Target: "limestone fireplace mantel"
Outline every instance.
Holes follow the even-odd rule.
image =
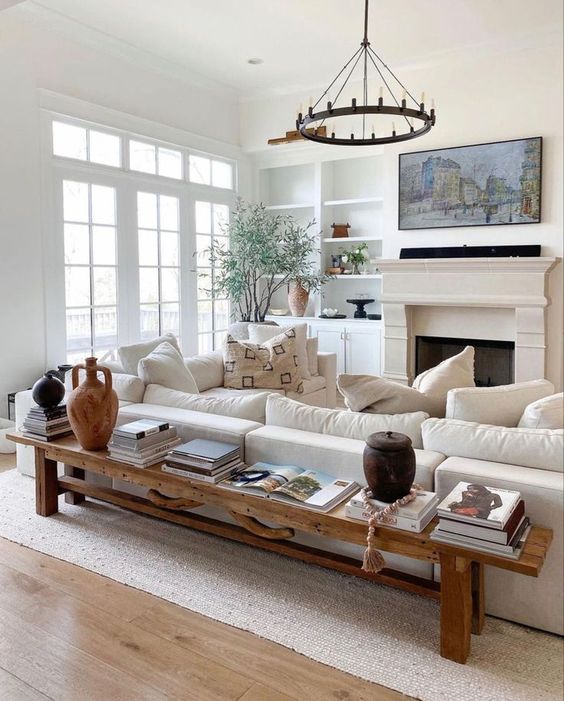
[[[384,376],[407,384],[413,379],[415,336],[419,334],[448,336],[454,338],[492,339],[513,341],[515,345],[515,382],[544,377],[546,348],[546,308],[551,303],[547,296],[548,274],[561,259],[550,257],[516,257],[509,258],[403,259],[381,260],[378,265],[382,275],[382,292],[381,297],[384,326]]]

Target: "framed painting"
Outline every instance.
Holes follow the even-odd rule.
[[[456,147],[403,154],[399,155],[399,181],[398,226],[400,230],[495,225],[539,223],[541,214],[542,137],[530,138]]]

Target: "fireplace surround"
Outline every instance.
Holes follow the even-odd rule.
[[[395,259],[379,261],[379,268],[382,273],[382,304],[384,327],[384,345],[383,376],[410,385],[416,373],[416,337],[445,337],[449,339],[469,339],[514,343],[514,381],[518,382],[545,377],[546,351],[546,310],[550,302],[547,293],[549,273],[560,260],[553,257],[512,257],[508,258]]]

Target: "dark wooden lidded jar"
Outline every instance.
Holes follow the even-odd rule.
[[[374,499],[389,503],[396,501],[409,493],[415,477],[416,461],[411,439],[406,435],[397,432],[386,431],[371,434],[367,439],[363,455],[363,464],[366,480]]]

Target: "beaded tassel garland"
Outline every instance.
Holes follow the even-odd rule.
[[[371,515],[369,521],[367,540],[367,547],[364,554],[362,570],[373,573],[377,573],[385,567],[385,560],[381,553],[375,548],[375,530],[378,525],[384,525],[391,522],[393,516],[398,510],[400,506],[403,506],[415,500],[417,493],[423,489],[419,484],[413,484],[408,494],[392,503],[382,509],[378,510],[370,501],[373,497],[372,492],[366,487],[361,490],[361,495],[366,509]]]

